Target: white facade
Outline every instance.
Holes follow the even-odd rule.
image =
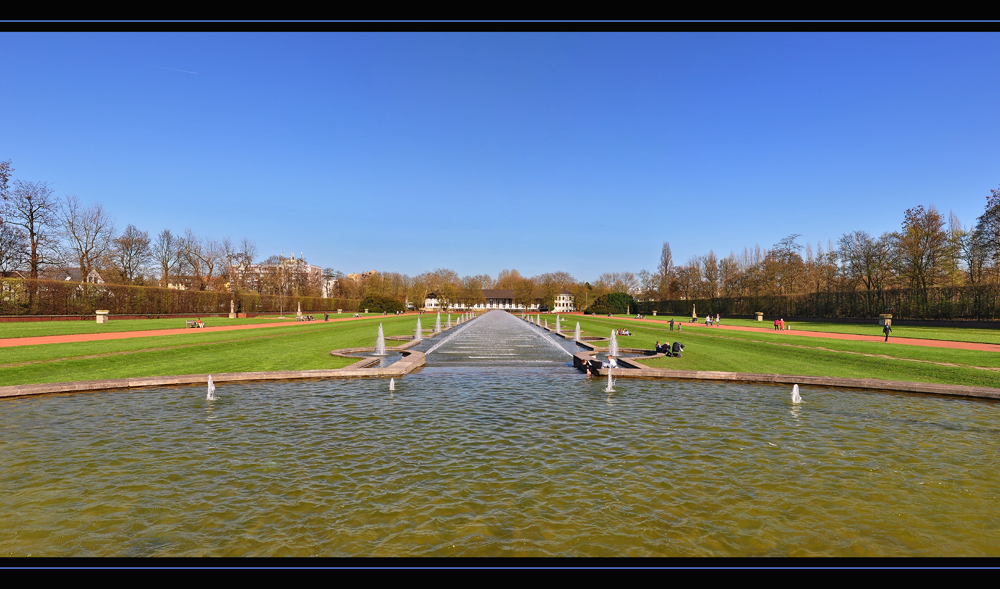
[[[486,302],[469,305],[462,303],[448,303],[445,307],[435,293],[430,293],[424,302],[424,309],[431,311],[481,311],[497,309],[512,311],[524,311],[537,312],[540,306],[536,303],[527,306],[515,303],[512,290],[494,289],[483,289],[483,295]]]
[[[575,311],[574,300],[574,296],[564,289],[555,297],[552,312],[559,313],[571,312]]]

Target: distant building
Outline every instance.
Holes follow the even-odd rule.
[[[514,291],[510,289],[481,289],[486,303],[479,303],[469,306],[463,303],[449,303],[445,309],[437,294],[433,293],[428,294],[424,302],[424,309],[431,311],[456,311],[471,310],[475,311],[497,309],[513,311],[536,311],[541,307],[537,304],[532,304],[526,307],[522,304],[514,303]]]
[[[346,274],[344,278],[348,280],[354,281],[355,283],[362,282],[367,279],[377,274],[377,270],[370,270],[360,273],[356,273]]]
[[[554,300],[554,306],[551,312],[560,313],[571,312],[575,311],[574,300],[574,296],[568,291],[562,288]]]
[[[179,290],[198,290],[200,283],[197,277],[193,276],[170,276],[166,287],[170,289]]]
[[[327,281],[322,278],[323,272],[321,267],[306,263],[300,252],[300,258],[296,259],[293,252],[287,259],[283,255],[270,258],[268,262],[253,264],[248,268],[241,267],[237,269],[246,287],[252,290],[259,290],[264,276],[276,270],[280,270],[289,283],[309,282],[321,285],[321,296],[327,297],[332,291],[331,286],[335,284],[335,280]]]
[[[46,268],[39,270],[39,279],[79,282],[84,282],[96,284],[104,284],[104,280],[96,269],[92,269],[87,273],[86,277],[81,277],[81,269],[77,267],[71,267],[67,268]]]

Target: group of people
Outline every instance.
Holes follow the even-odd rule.
[[[670,325],[670,331],[674,331],[675,321],[674,319],[671,319],[669,323]],[[676,323],[678,331],[682,331],[682,323],[678,321]]]
[[[713,319],[711,315],[707,315],[706,318],[706,327],[711,327],[713,324]],[[721,322],[720,314],[717,314],[714,319],[714,325],[719,326]]]
[[[630,336],[632,335],[628,329],[616,329],[614,333],[618,336]]]
[[[774,322],[774,328],[775,330],[784,331],[785,329],[785,322],[783,318],[779,318],[781,319],[776,319]]]
[[[666,343],[661,346],[657,340],[655,348],[656,352],[661,353],[668,357],[681,357],[684,349],[683,343],[679,342],[672,342],[674,344]]]
[[[606,360],[603,362],[598,362],[595,360],[586,361],[583,367],[588,378],[594,376],[598,376],[598,372],[599,368],[617,368],[618,366],[617,361],[612,354],[608,354]]]
[[[303,315],[298,317],[297,316],[297,321],[313,321],[315,320],[313,316],[311,315]],[[329,315],[325,314],[325,320],[327,320],[328,316]]]

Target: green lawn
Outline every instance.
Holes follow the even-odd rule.
[[[1000,323],[996,329],[984,328],[915,326],[894,325],[889,339],[899,337],[906,338],[1000,344]],[[882,336],[882,327],[876,324],[819,322],[786,322],[786,326],[790,326],[792,330]],[[773,321],[758,322],[754,319],[730,319],[722,318],[722,325],[727,325],[768,329],[773,329]],[[661,320],[668,321],[672,318],[676,321],[690,322],[690,317],[672,316],[657,316],[647,315],[647,320]],[[705,315],[700,315],[698,324],[704,326]],[[634,315],[614,315],[620,318],[634,318]]]
[[[355,361],[328,355],[337,348],[374,346],[379,322],[383,324],[385,335],[412,335],[418,316],[376,316],[353,321],[297,323],[263,329],[211,333],[193,329],[184,334],[116,340],[0,348],[0,382],[4,385],[149,376],[254,371],[342,368]],[[799,336],[772,332],[746,332],[692,328],[672,333],[666,325],[589,316],[568,316],[563,324],[562,333],[572,334],[579,321],[583,335],[608,337],[613,328],[629,328],[635,335],[618,337],[620,347],[651,349],[656,342],[683,341],[687,349],[683,357],[646,361],[652,367],[846,377],[972,385],[1000,388],[1000,372],[976,367],[1000,368],[1000,353],[931,348],[879,342],[858,342]],[[436,314],[419,315],[424,330],[432,328]]]
[[[785,332],[746,332],[692,328],[679,332],[659,324],[618,320],[613,318],[588,316],[583,318],[571,317],[564,325],[563,333],[571,333],[579,319],[582,334],[608,337],[612,329],[628,328],[635,335],[616,337],[620,348],[652,349],[656,342],[681,341],[685,344],[685,354],[680,358],[665,358],[643,361],[648,366],[657,368],[808,375],[956,384],[1000,388],[1000,371],[982,368],[1000,369],[1000,353],[911,346],[879,342],[859,342],[790,335]],[[607,347],[607,341],[593,343],[599,348]]]
[[[330,350],[352,347],[374,347],[377,334],[378,324],[382,322],[385,335],[412,335],[418,317],[412,316],[381,316],[346,322],[317,322],[256,330],[208,333],[194,330],[187,334],[91,342],[26,346],[0,349],[0,383],[7,385],[167,375],[341,368],[357,361],[329,356]],[[389,347],[403,343],[388,341]],[[421,323],[428,323],[424,315]]]
[[[107,324],[97,324],[95,319],[85,320],[14,322],[0,322],[0,339],[60,335],[106,333],[185,328],[185,322],[191,318],[171,318],[116,320],[112,318]],[[296,323],[295,312],[287,313],[282,320],[276,315],[261,316],[254,318],[230,319],[226,317],[202,317],[203,322],[209,327],[231,325],[283,322]],[[353,313],[346,312],[341,315],[331,314],[331,318],[351,317]],[[317,320],[322,320],[322,313],[312,313]],[[362,312],[362,316],[382,316],[374,313],[366,315]]]

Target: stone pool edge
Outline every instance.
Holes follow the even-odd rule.
[[[403,376],[426,364],[425,356],[422,352],[405,351],[406,356],[386,368],[370,368],[358,367],[359,364],[366,364],[378,358],[365,359],[353,365],[339,369],[301,370],[225,373],[211,374],[214,383],[332,378],[370,378]],[[160,386],[206,384],[209,374],[144,377],[68,382],[0,386],[0,398],[17,397],[59,393],[86,392]]]
[[[226,373],[212,374],[213,383],[337,378],[379,378],[403,376],[426,364],[426,357],[423,352],[411,351],[406,349],[421,343],[410,336],[386,336],[385,340],[406,341],[403,345],[387,348],[387,351],[398,351],[404,354],[402,359],[385,368],[368,368],[372,364],[378,362],[378,357],[364,357],[354,364],[338,369],[300,370]],[[207,384],[208,374],[196,374],[64,382],[0,386],[0,399],[63,393],[88,392],[161,386]],[[347,358],[356,358],[350,354],[375,351],[373,347],[357,347],[332,350],[329,355]],[[436,332],[431,329],[429,334],[422,334],[422,339],[429,339],[453,329],[458,325]]]
[[[994,399],[1000,400],[1000,389],[981,387],[900,381],[888,381],[876,379],[754,373],[711,371],[695,371],[651,368],[627,358],[619,358],[618,362],[627,368],[599,369],[598,374],[606,377],[609,371],[615,377],[654,379],[720,381],[822,386],[966,397]],[[590,350],[574,353],[574,367],[583,371],[583,366],[596,352],[595,347],[583,340],[576,343]],[[663,357],[662,353],[650,354],[649,350],[619,347],[619,351],[645,354],[645,359]],[[573,337],[539,325],[543,329],[567,339]],[[587,338],[591,341],[606,340],[610,338]]]

